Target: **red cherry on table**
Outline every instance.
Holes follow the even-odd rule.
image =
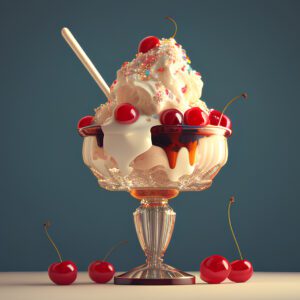
[[[110,281],[113,277],[115,273],[115,269],[113,265],[110,263],[105,261],[97,260],[89,264],[88,271],[90,279],[97,283],[106,283]]]
[[[126,239],[113,246],[105,256],[102,260],[97,260],[91,263],[88,268],[89,277],[95,282],[98,283],[106,283],[110,281],[113,277],[115,273],[115,269],[113,265],[105,260],[111,255],[111,253],[114,251],[120,246],[127,243]]]
[[[213,110],[210,111],[209,118],[209,124],[217,126],[221,126],[230,129],[232,129],[232,123],[230,119],[225,115],[223,114],[221,121],[220,123],[220,117],[221,119],[222,112],[213,109]]]
[[[160,116],[160,122],[164,125],[181,125],[183,122],[183,116],[181,112],[179,110],[175,109],[167,109],[163,111]]]
[[[43,224],[43,225],[46,235],[48,239],[56,251],[59,258],[60,262],[57,262],[50,265],[48,269],[48,275],[52,282],[53,282],[58,285],[67,285],[71,284],[76,280],[77,276],[77,267],[74,262],[70,261],[63,261],[60,253],[52,238],[50,236],[48,232],[48,228],[51,226],[50,222],[47,222]]]
[[[227,259],[222,256],[218,255],[212,255],[203,260],[200,266],[200,278],[204,281],[210,284],[216,284],[220,283],[225,280],[228,276],[231,270],[231,268],[230,264],[227,260]]]
[[[248,281],[252,276],[253,274],[253,267],[251,263],[249,261],[245,260],[237,260],[232,262],[231,263],[231,271],[228,277],[228,279],[229,279],[234,282],[239,283]]]
[[[59,285],[69,285],[73,283],[76,280],[77,276],[77,266],[71,261],[64,261],[62,262],[57,262],[50,265],[48,271],[49,278],[56,284]]]
[[[208,124],[208,115],[198,107],[194,107],[189,109],[184,113],[184,122],[186,125],[197,126],[204,126]]]
[[[139,117],[139,112],[132,104],[128,103],[122,103],[117,106],[114,111],[114,116],[117,121],[122,124],[130,124],[135,122]]]
[[[160,41],[157,37],[153,36],[147,36],[149,37],[145,37],[139,44],[138,51],[139,52],[145,53],[154,48],[160,45]]]

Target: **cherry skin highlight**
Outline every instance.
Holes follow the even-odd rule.
[[[114,116],[117,121],[122,124],[131,124],[135,122],[139,117],[139,112],[132,104],[128,103],[123,103],[121,104],[120,104],[116,107],[114,112]]]
[[[62,262],[57,262],[50,265],[48,269],[48,275],[52,282],[58,285],[69,285],[73,283],[76,280],[77,276],[77,266],[71,261],[64,261]]]
[[[181,125],[183,122],[183,116],[181,112],[179,110],[175,109],[168,109],[164,111],[163,111],[161,115],[160,116],[160,122],[164,125]]]
[[[253,274],[253,267],[251,263],[247,260],[243,260],[238,260],[231,262],[231,271],[228,277],[228,279],[229,279],[234,282],[239,283],[248,281],[252,276]]]
[[[88,116],[90,115],[86,116],[80,119],[77,125],[77,129],[83,128],[84,127],[89,126],[93,123],[94,119],[94,117],[92,116]]]
[[[97,260],[89,264],[88,271],[90,279],[97,283],[106,283],[110,281],[113,277],[115,273],[115,269],[113,265],[110,263],[105,261]]]
[[[208,118],[207,114],[198,107],[194,107],[189,109],[184,113],[184,122],[186,125],[195,126],[204,126],[208,124]]]
[[[149,37],[145,37],[139,44],[138,51],[139,52],[145,53],[154,48],[158,46],[159,46],[160,42],[158,38],[154,36],[147,36]]]
[[[220,118],[222,114],[220,111],[216,110],[211,110],[209,116],[209,124],[212,125],[218,126],[220,124],[220,126],[230,129],[232,129],[232,124],[231,120],[227,116],[223,114],[221,121],[222,122],[220,122]]]
[[[225,280],[228,276],[231,270],[231,268],[230,264],[227,260],[227,259],[222,256],[218,255],[212,255],[203,260],[200,266],[200,278],[204,281],[210,284],[216,284],[220,283]]]

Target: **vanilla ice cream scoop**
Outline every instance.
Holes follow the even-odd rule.
[[[159,45],[145,53],[140,52],[131,62],[125,62],[121,68],[117,73],[117,78],[112,85],[109,102],[105,105],[96,110],[96,116],[95,121],[100,125],[104,123],[107,118],[111,116],[114,109],[119,103],[131,103],[139,110],[140,114],[150,115],[157,114],[166,109],[175,108],[184,113],[187,109],[197,106],[207,113],[209,113],[205,103],[199,99],[202,94],[203,82],[201,78],[201,74],[192,69],[190,65],[190,61],[184,49],[172,38],[168,39],[161,39]]]

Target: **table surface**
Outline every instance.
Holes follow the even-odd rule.
[[[54,299],[79,299],[83,300],[98,299],[120,299],[124,300],[128,299],[133,300],[162,299],[166,300],[183,299],[207,299],[230,300],[237,299],[241,300],[245,299],[282,300],[300,299],[300,273],[255,273],[251,280],[246,283],[242,283],[238,284],[227,281],[217,285],[206,284],[199,279],[198,273],[192,272],[197,277],[197,281],[196,285],[176,286],[125,286],[115,285],[111,283],[105,284],[95,284],[90,281],[86,272],[80,272],[76,282],[70,286],[57,286],[51,283],[46,272],[4,272],[0,274],[0,300],[16,300],[20,299],[24,300],[28,299],[32,300],[39,299],[47,300]]]

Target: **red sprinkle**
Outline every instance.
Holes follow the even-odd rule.
[[[185,85],[182,89],[182,93],[186,93],[187,89],[187,85]]]
[[[165,92],[168,96],[169,94],[169,90],[167,89],[165,89]]]
[[[117,82],[117,80],[114,80],[111,86],[110,85],[110,90],[112,90]]]
[[[201,73],[199,72],[194,73],[199,76],[201,76]]]
[[[164,69],[165,68],[161,67],[157,69],[157,72],[164,72]]]
[[[186,66],[184,66],[180,69],[183,71],[184,71]]]

